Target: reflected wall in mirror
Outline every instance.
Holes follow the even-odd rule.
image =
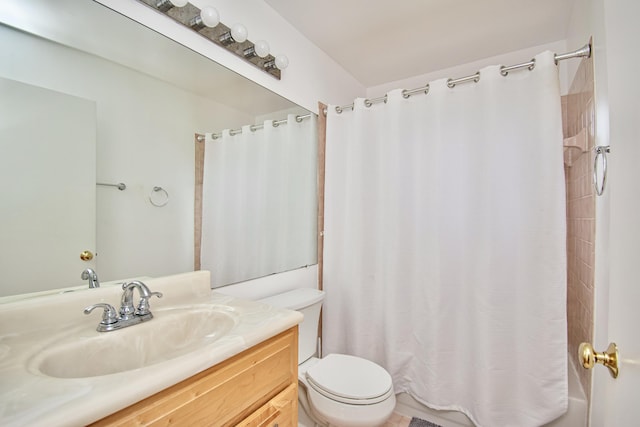
[[[53,2],[45,0],[7,0],[0,11],[0,77],[95,103],[95,176],[90,185],[100,182],[126,184],[126,190],[101,186],[95,188],[95,248],[90,241],[75,254],[89,248],[95,253],[95,268],[102,281],[142,276],[159,276],[194,270],[194,133],[209,133],[261,122],[266,119],[281,119],[283,113],[308,114],[306,110],[176,43],[94,2],[83,0],[64,0]],[[52,288],[83,285],[80,275],[82,270],[74,267],[57,279],[38,260],[55,263],[60,251],[47,251],[33,255],[29,265],[41,274],[40,280]],[[150,203],[149,197],[156,186],[166,189],[170,196],[169,203],[159,208]],[[48,131],[36,117],[24,117],[36,138],[46,136]],[[20,284],[14,290],[0,284],[0,295],[31,291]],[[79,153],[74,150],[62,156],[79,161]],[[316,254],[314,250],[305,264],[316,264]],[[304,190],[306,196],[317,192],[314,185]],[[26,192],[27,187],[15,181],[15,189]],[[308,230],[315,242],[315,228]],[[293,269],[301,265],[291,265],[283,269]]]
[[[0,223],[3,231],[0,246],[0,270],[3,284],[0,288],[0,296],[47,290],[48,282],[64,283],[69,272],[95,267],[94,260],[82,261],[79,256],[83,250],[95,250],[95,194],[96,106],[95,102],[0,77],[0,180],[3,184]]]

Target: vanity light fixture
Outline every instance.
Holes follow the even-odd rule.
[[[208,5],[199,9],[185,0],[137,0],[162,13],[181,24],[238,56],[279,80],[281,76],[281,71],[289,65],[289,59],[283,55],[274,56],[270,54],[270,46],[266,41],[260,40],[254,43],[248,40],[248,30],[244,25],[237,23],[229,27],[222,23],[218,11],[212,6]]]
[[[187,5],[188,4],[188,0],[157,0],[156,5],[156,6],[160,11],[165,12],[175,7],[183,7]]]

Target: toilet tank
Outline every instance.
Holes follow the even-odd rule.
[[[299,311],[304,315],[304,319],[299,325],[299,340],[298,363],[300,364],[316,354],[319,321],[320,319],[320,311],[324,297],[324,291],[308,288],[301,288],[278,294],[259,301],[272,305],[276,307]]]

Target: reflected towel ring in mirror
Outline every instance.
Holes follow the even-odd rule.
[[[166,205],[169,200],[169,196],[167,191],[161,187],[157,186],[154,186],[149,198],[150,203],[154,206],[158,207],[162,207]]]

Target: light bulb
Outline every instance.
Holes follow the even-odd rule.
[[[187,5],[188,4],[188,0],[169,0],[174,6],[179,7],[183,7]]]
[[[235,23],[231,28],[231,35],[234,40],[239,43],[241,43],[247,40],[248,36],[248,32],[246,28],[242,24],[238,23]]]
[[[289,61],[287,56],[283,55],[277,55],[275,58],[275,65],[278,69],[283,70],[289,65]]]
[[[220,17],[217,9],[211,6],[206,6],[201,9],[200,14],[201,19],[203,24],[208,27],[212,28],[218,25],[220,21]]]
[[[269,53],[270,51],[270,47],[268,43],[264,40],[259,40],[254,43],[254,47],[256,55],[262,58],[266,57]]]

